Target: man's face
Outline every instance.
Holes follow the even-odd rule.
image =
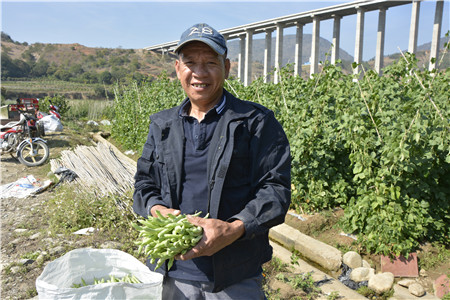
[[[210,108],[218,101],[222,94],[224,81],[228,76],[230,67],[230,63],[228,59],[225,60],[221,57],[205,43],[194,41],[183,47],[180,52],[180,57],[175,64],[176,72],[184,90],[191,101],[193,105]]]

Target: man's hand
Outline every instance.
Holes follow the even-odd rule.
[[[214,254],[238,239],[245,233],[244,223],[240,220],[236,220],[230,223],[216,219],[206,219],[198,217],[188,216],[189,222],[203,228],[203,237],[196,246],[183,255],[177,255],[175,259],[186,260],[202,256],[210,256]]]
[[[153,217],[157,217],[156,211],[158,211],[165,217],[167,217],[168,214],[172,214],[176,216],[177,216],[181,213],[180,210],[172,209],[173,208],[168,208],[164,206],[160,205],[155,205],[151,208],[150,212]]]

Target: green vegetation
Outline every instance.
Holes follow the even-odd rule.
[[[376,292],[369,288],[365,286],[362,286],[356,291],[360,294],[369,299],[378,300],[386,300],[390,298],[394,295],[394,290],[393,288],[390,290],[381,294],[377,294]]]
[[[324,63],[322,72],[307,80],[294,76],[288,68],[281,69],[280,84],[264,83],[260,78],[247,87],[235,80],[227,81],[226,88],[240,98],[260,103],[272,109],[285,130],[290,141],[293,160],[292,176],[293,180],[292,208],[310,212],[339,207],[346,210],[342,225],[346,232],[359,235],[359,242],[369,253],[406,254],[418,248],[422,241],[437,241],[449,245],[450,204],[447,200],[450,196],[450,159],[449,126],[450,104],[448,97],[449,72],[420,70],[414,55],[407,55],[384,69],[383,77],[370,70],[361,76],[345,75],[339,66]],[[117,87],[114,105],[116,126],[112,128],[112,136],[128,149],[142,149],[148,130],[150,114],[177,104],[185,97],[178,82],[169,79],[163,75],[156,81],[124,87]]]
[[[447,248],[443,245],[442,245],[435,243],[431,249],[430,250],[430,251],[423,252],[419,260],[419,265],[420,269],[430,270],[439,265],[445,262],[450,260],[450,249],[445,249]],[[450,273],[450,270],[447,270],[447,274],[449,277]]]

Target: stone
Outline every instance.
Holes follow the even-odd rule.
[[[35,261],[31,259],[20,259],[18,262],[18,264],[22,265],[26,265],[31,264]]]
[[[411,284],[416,283],[416,281],[412,279],[405,279],[401,280],[397,283],[401,286],[405,287],[409,287]]]
[[[14,239],[14,240],[9,243],[11,244],[17,244],[23,241],[22,240],[21,238],[16,238],[18,239]]]
[[[65,252],[65,248],[62,246],[57,246],[49,250],[51,255],[57,255],[61,254]]]
[[[428,274],[426,270],[425,269],[421,269],[419,274],[420,274],[421,277],[428,277]]]
[[[350,275],[350,279],[356,282],[368,281],[371,277],[375,275],[375,270],[372,268],[358,267],[360,268],[357,268],[353,269]]]
[[[362,267],[369,268],[371,268],[371,265],[367,261],[363,259],[362,262]]]
[[[38,239],[41,235],[41,233],[39,232],[37,233],[36,233],[29,237],[29,239],[33,240]]]
[[[362,259],[360,255],[357,252],[353,251],[349,251],[343,255],[343,263],[350,267],[352,269],[358,268],[362,266]]]
[[[45,260],[46,255],[42,253],[37,257],[36,262],[36,263],[40,265],[43,264],[43,263]]]
[[[411,253],[407,259],[403,256],[399,256],[392,258],[388,256],[381,255],[380,259],[381,267],[381,272],[388,272],[392,273],[396,277],[418,277],[419,275],[417,257],[417,253],[413,252],[415,253]]]
[[[18,228],[14,230],[14,232],[19,233],[23,233],[27,231],[28,231],[28,229]]]
[[[423,297],[421,296],[425,295],[425,290],[421,284],[417,283],[412,283],[408,288],[409,292],[413,295],[417,297]]]
[[[445,275],[446,274],[442,275],[436,279],[433,285],[435,292],[435,296],[442,299],[446,294],[450,293],[450,279]]]
[[[381,273],[373,276],[369,279],[368,283],[368,287],[373,290],[377,293],[383,293],[389,291],[393,286],[394,280],[394,276],[393,274],[389,272],[384,272],[386,273]]]

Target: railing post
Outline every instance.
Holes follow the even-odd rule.
[[[272,29],[267,29],[265,32],[265,40],[264,61],[264,83],[268,83],[270,81],[270,77],[269,72],[271,72],[271,63],[272,43]]]
[[[443,9],[444,1],[442,0],[437,0],[436,3],[435,17],[434,22],[433,29],[431,46],[430,55],[429,71],[430,71],[436,68],[436,63],[438,62],[439,52],[439,47],[441,28],[442,23]],[[435,59],[433,63],[432,61],[433,57]]]
[[[416,53],[417,46],[418,30],[419,21],[420,5],[420,1],[416,0],[414,0],[412,4],[412,8],[411,19],[410,28],[409,39],[408,52],[412,53]]]
[[[337,15],[334,15],[333,31],[333,35],[332,44],[333,44],[331,58],[331,64],[336,64],[336,62],[339,58],[340,40],[340,22],[342,17]]]
[[[355,46],[354,59],[357,64],[360,64],[362,61],[363,47],[364,25],[364,10],[358,6],[357,11],[357,16],[356,31]],[[359,72],[359,66],[357,66],[354,70],[354,74],[358,74]]]
[[[276,37],[275,58],[275,65],[274,82],[275,84],[279,82],[280,71],[282,64],[283,41],[283,24],[279,23],[276,26],[277,33]]]
[[[295,64],[294,75],[299,76],[301,76],[302,68],[302,56],[303,36],[303,27],[304,25],[298,22],[297,21],[296,28],[296,35],[295,54]]]
[[[381,75],[383,66],[384,54],[385,32],[386,10],[386,8],[382,7],[379,11],[378,25],[377,40],[376,52],[375,61],[375,69],[378,74]]]
[[[319,17],[313,15],[312,41],[311,50],[311,61],[310,77],[318,71],[318,62],[319,50],[320,30],[320,21]]]

